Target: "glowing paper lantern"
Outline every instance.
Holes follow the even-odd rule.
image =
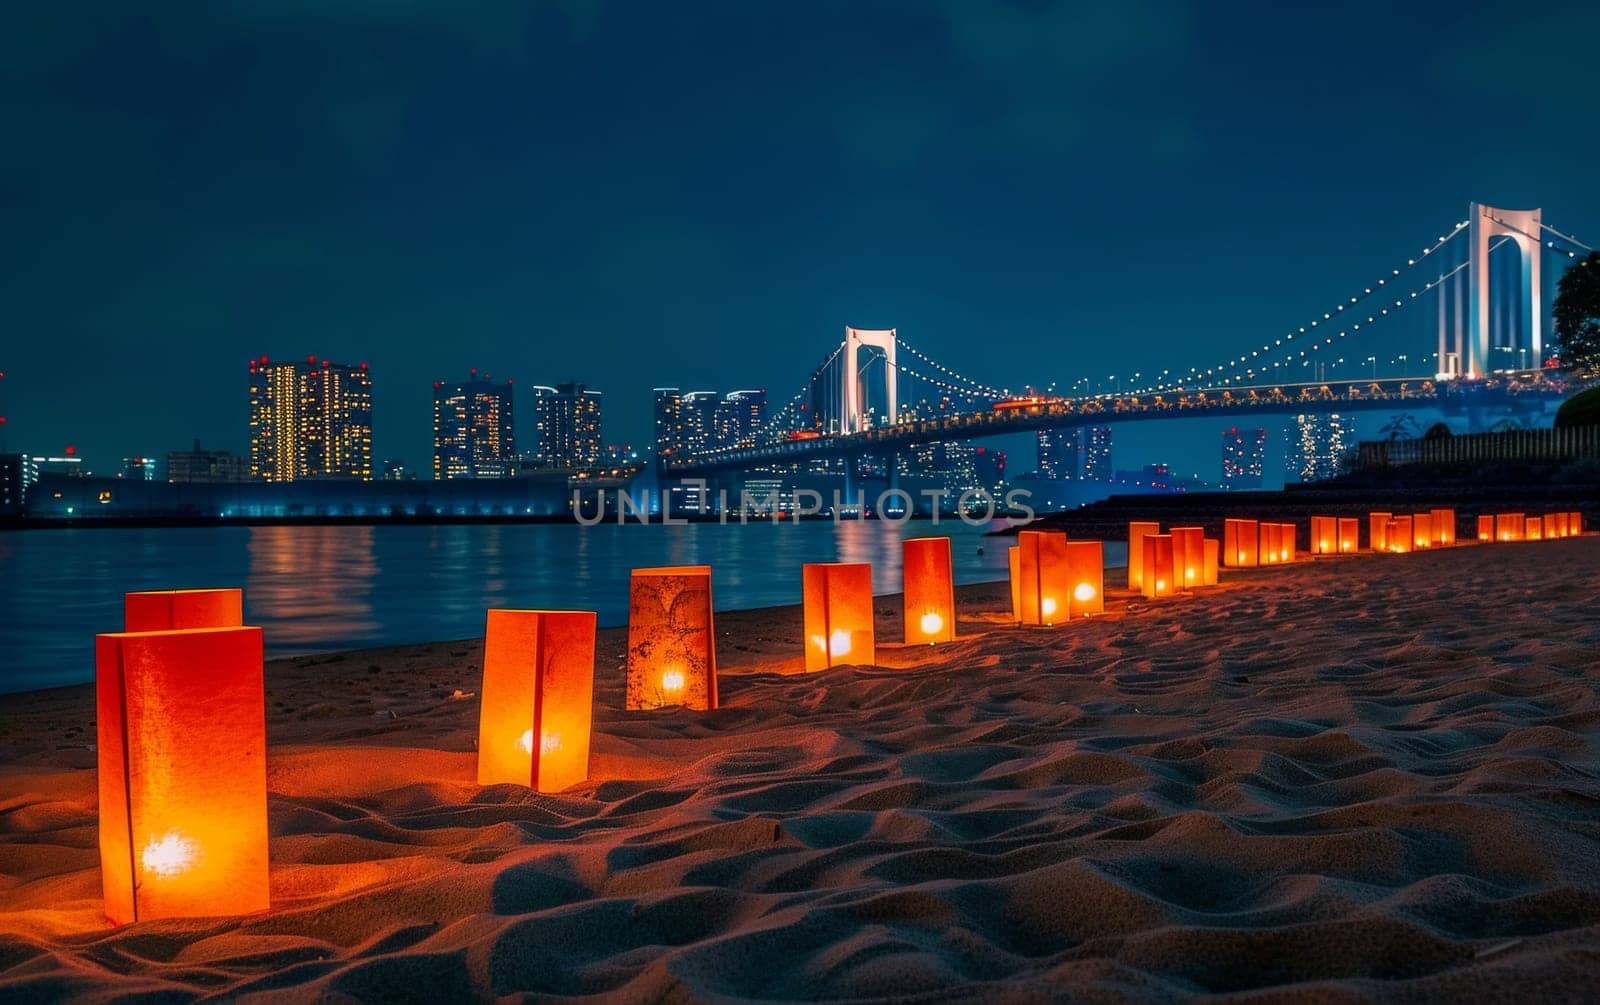
[[[1204,572],[1203,565],[1204,558],[1203,551],[1204,532],[1202,527],[1182,527],[1172,529],[1169,535],[1173,537],[1174,565],[1179,589],[1183,590],[1203,585]]]
[[[1477,519],[1477,539],[1481,542],[1489,542],[1494,540],[1495,520],[1492,515],[1480,515]]]
[[[1547,535],[1562,538],[1569,536],[1567,514],[1562,513],[1548,515],[1545,519],[1545,523]]]
[[[1254,520],[1229,518],[1224,521],[1223,560],[1225,565],[1236,568],[1257,566],[1258,562],[1258,523]]]
[[[1526,528],[1524,515],[1519,513],[1503,513],[1496,516],[1496,538],[1500,541],[1511,541],[1520,540],[1524,535]]]
[[[510,610],[492,609],[487,612],[478,751],[478,784],[516,783],[548,793],[560,792],[587,779],[592,715],[596,613],[592,612]]]
[[[1437,546],[1453,546],[1456,542],[1456,513],[1454,509],[1435,508],[1431,512],[1431,521],[1432,543]]]
[[[1541,540],[1543,535],[1542,519],[1539,517],[1530,517],[1526,517],[1526,531],[1525,536],[1527,540]]]
[[[1219,578],[1219,564],[1220,540],[1207,538],[1203,542],[1203,573],[1202,586],[1214,586],[1218,584]]]
[[[1395,553],[1409,553],[1412,549],[1414,540],[1413,531],[1413,518],[1409,516],[1394,517],[1389,521],[1386,536],[1389,551]]]
[[[1278,523],[1260,523],[1260,562],[1264,565],[1275,565],[1286,561],[1283,524]]]
[[[949,642],[955,638],[955,607],[952,576],[951,543],[948,537],[905,539],[902,550],[904,639],[907,644]]]
[[[1338,538],[1338,549],[1341,554],[1353,554],[1359,550],[1359,520],[1355,518],[1339,518],[1337,522]]]
[[[1018,534],[1018,596],[1021,624],[1048,625],[1068,618],[1069,575],[1066,565],[1066,535],[1059,532],[1023,531]]]
[[[1369,543],[1372,550],[1376,552],[1389,551],[1388,526],[1393,518],[1393,514],[1386,512],[1370,512],[1369,517]]]
[[[1011,602],[1013,620],[1020,623],[1022,618],[1020,590],[1021,586],[1020,573],[1020,547],[1011,545],[1008,549],[1008,556]]]
[[[629,609],[629,644],[627,662],[626,707],[631,710],[680,705],[697,710],[716,709],[718,701],[712,601],[712,578],[710,566],[679,566],[634,569],[631,575]]]
[[[160,918],[235,915],[265,910],[269,906],[268,851],[262,633],[257,627],[225,627],[167,631],[103,634],[96,637],[96,680],[100,858],[106,916],[116,924]]]
[[[1432,547],[1433,541],[1432,518],[1430,513],[1421,513],[1412,515],[1412,539],[1414,548],[1420,550]]]
[[[199,628],[238,627],[242,625],[242,590],[233,589],[201,589],[131,592],[125,594],[125,632],[141,632]]]
[[[1333,517],[1324,517],[1312,516],[1311,521],[1311,550],[1313,555],[1330,555],[1338,553],[1340,544],[1338,520]]]
[[[1146,535],[1144,543],[1143,595],[1148,598],[1172,597],[1177,591],[1177,579],[1173,537],[1169,534]]]
[[[865,563],[812,563],[803,565],[803,587],[805,654],[806,671],[821,670],[844,664],[871,664],[875,659],[875,648],[871,566]]]
[[[1104,613],[1104,556],[1103,543],[1099,541],[1069,541],[1066,545],[1066,558],[1071,589],[1069,601],[1069,615],[1083,616]]]
[[[1067,538],[1063,532],[1023,531],[1019,535],[1019,590],[1021,606],[1021,623],[1029,625],[1048,625],[1067,620],[1069,614],[1070,574],[1067,565]]]
[[[1129,590],[1143,591],[1143,570],[1144,566],[1142,545],[1143,539],[1147,536],[1159,533],[1159,523],[1151,522],[1129,522],[1127,574]]]
[[[1280,561],[1290,564],[1296,560],[1297,538],[1297,528],[1295,524],[1287,523],[1280,525],[1281,529],[1280,546]]]
[[[1581,512],[1571,512],[1569,515],[1569,529],[1570,533],[1576,536],[1582,534],[1583,517]]]

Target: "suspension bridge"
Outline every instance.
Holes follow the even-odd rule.
[[[1013,388],[980,381],[929,357],[893,330],[846,328],[842,341],[766,422],[757,443],[681,452],[660,459],[662,475],[685,477],[824,459],[895,455],[921,444],[1135,420],[1434,409],[1479,425],[1483,416],[1538,413],[1573,390],[1546,352],[1547,288],[1569,262],[1594,249],[1543,221],[1541,210],[1507,210],[1473,202],[1466,218],[1375,279],[1278,334],[1238,352],[1183,369],[1150,367],[1099,382],[1081,377],[1059,395],[1054,386]]]

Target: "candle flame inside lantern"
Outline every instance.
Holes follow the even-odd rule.
[[[1056,611],[1056,600],[1052,597],[1043,597],[1040,601],[1040,611],[1042,615],[1048,616],[1053,615]]]
[[[927,635],[935,635],[942,631],[944,624],[942,616],[936,612],[929,612],[922,615],[920,619],[920,626],[923,633]]]
[[[1165,581],[1161,579],[1157,579],[1156,584],[1156,591],[1159,592],[1165,589],[1166,587]]]
[[[145,872],[158,877],[166,878],[178,875],[193,865],[198,855],[198,849],[194,842],[175,831],[170,831],[158,839],[152,837],[142,851],[141,863]]]
[[[843,629],[836,629],[830,634],[829,645],[829,652],[831,657],[837,658],[848,654],[851,649],[851,636],[849,632]]]
[[[669,693],[677,693],[683,691],[685,684],[685,678],[682,670],[670,669],[663,672],[661,679],[662,690]]]
[[[532,730],[530,729],[523,733],[517,742],[517,747],[525,753],[532,754]]]
[[[1087,602],[1094,599],[1096,591],[1093,585],[1087,582],[1082,582],[1075,587],[1074,594],[1075,598],[1081,602]]]

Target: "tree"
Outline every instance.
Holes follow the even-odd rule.
[[[1568,268],[1559,281],[1557,295],[1553,304],[1554,340],[1563,369],[1581,372],[1600,372],[1600,252],[1591,252],[1587,257]]]

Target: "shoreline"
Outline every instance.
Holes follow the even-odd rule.
[[[475,783],[479,641],[443,642],[269,661],[266,682],[272,908],[262,915],[107,926],[100,913],[92,684],[0,697],[0,997],[64,998],[138,994],[390,998],[428,988],[434,999],[603,996],[622,1000],[1191,998],[1198,995],[1579,1000],[1590,993],[1600,927],[1600,842],[1588,820],[1600,799],[1600,632],[1591,609],[1600,534],[1580,538],[1341,556],[1224,573],[1221,586],[1158,602],[1134,596],[1108,573],[1107,614],[1043,629],[1013,626],[1005,581],[958,587],[958,640],[936,647],[899,645],[899,596],[874,598],[879,647],[872,665],[803,674],[798,605],[717,613],[720,709],[622,712],[624,628],[599,631],[590,779],[555,796]]]

